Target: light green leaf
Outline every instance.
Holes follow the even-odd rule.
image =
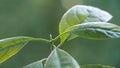
[[[42,62],[46,59],[42,59],[42,60],[35,62],[32,63],[23,67],[24,68],[43,68],[43,63]]]
[[[95,7],[89,6],[77,5],[73,7],[66,12],[63,16],[60,22],[59,27],[59,33],[61,34],[65,32],[67,28],[68,28],[75,25],[82,23],[93,22],[105,22],[109,21],[112,17],[110,14],[105,11],[102,10]],[[69,34],[65,33],[67,34],[63,34],[61,37],[61,42],[63,42],[68,38]],[[71,39],[77,37],[74,35],[70,37]]]
[[[49,56],[47,60],[46,61],[44,68],[79,68],[79,64],[77,63],[75,59],[66,52],[65,51],[58,48],[55,48]]]
[[[115,25],[110,23],[100,22],[93,22],[89,23],[90,22],[87,23],[79,24],[71,27],[66,30],[68,32],[69,32],[70,35],[74,34],[80,37],[86,38],[89,39],[94,39],[98,40],[105,39],[116,38],[120,38],[120,26]]]
[[[3,39],[0,40],[0,63],[4,62],[6,60],[17,53],[20,49],[22,49],[25,45],[26,44],[30,41],[33,40],[38,40],[40,39],[30,37],[20,36],[19,37],[15,37]]]
[[[114,67],[105,65],[97,64],[89,64],[87,65],[81,65],[80,68],[116,68]]]

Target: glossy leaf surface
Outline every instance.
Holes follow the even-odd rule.
[[[110,14],[105,11],[102,10],[95,7],[89,6],[88,6],[79,5],[75,6],[68,10],[63,16],[60,22],[59,27],[59,33],[61,34],[65,32],[67,28],[68,28],[75,25],[82,23],[93,22],[105,22],[109,21],[112,17]],[[61,42],[63,42],[68,38],[69,34],[65,33],[67,34],[62,35],[61,38]],[[72,38],[77,37],[74,35],[72,36],[70,37]]]
[[[58,48],[55,48],[49,56],[47,60],[46,59],[45,67],[43,68],[79,68],[79,64],[77,63],[75,59],[66,52],[65,51]]]
[[[116,67],[102,65],[100,64],[89,64],[87,65],[81,65],[80,68],[114,68]]]
[[[116,38],[120,38],[120,26],[115,25],[110,23],[98,22],[91,22],[89,23],[90,22],[87,23],[79,24],[71,27],[66,30],[68,31],[70,35],[74,34],[80,37],[86,38],[89,39],[94,39],[98,40],[105,39]]]
[[[0,63],[4,62],[6,60],[17,53],[20,49],[24,47],[26,43],[27,44],[30,40],[36,40],[34,38],[21,36],[19,37],[15,37],[3,39],[0,40]]]

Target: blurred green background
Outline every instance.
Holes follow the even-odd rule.
[[[120,25],[120,0],[0,0],[0,39],[8,37],[19,36],[23,36],[41,37],[49,39],[49,34],[52,34],[53,36],[54,37],[58,35],[58,28],[59,22],[63,14],[70,8],[74,5],[78,4],[89,5],[97,7],[107,11],[113,15],[113,19],[109,22]],[[62,47],[62,49],[64,49],[74,57],[79,63],[80,64],[97,64],[112,65],[118,67],[120,67],[120,39],[109,40],[105,40],[97,41],[78,38],[76,39],[75,39],[65,43]],[[31,42],[26,46],[17,54],[5,62],[0,65],[0,68],[22,68],[22,66],[41,59],[48,56],[50,52],[49,46],[47,44],[33,41],[35,42]]]

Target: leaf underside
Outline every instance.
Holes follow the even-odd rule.
[[[105,22],[109,21],[112,17],[108,12],[102,10],[95,7],[90,6],[76,5],[78,6],[74,6],[65,13],[62,18],[59,25],[59,33],[61,34],[65,32],[67,28],[68,28],[75,25],[82,23],[93,22]],[[70,34],[66,33],[62,35],[61,38],[61,42],[64,42],[68,37],[68,40],[72,39],[78,36],[74,35],[73,35],[69,37],[69,35]]]
[[[77,63],[75,59],[66,52],[65,51],[58,48],[55,48],[50,55],[46,61],[44,68],[79,68],[79,64]]]
[[[73,34],[78,36],[81,37],[88,39],[95,39],[96,40],[107,39],[120,38],[120,26],[115,25],[110,23],[98,22],[93,22],[89,23],[90,22],[87,23],[79,24],[71,27],[67,29],[67,30],[71,36]]]

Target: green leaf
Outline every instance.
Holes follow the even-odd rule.
[[[6,60],[14,55],[18,52],[21,50],[19,49],[22,49],[25,45],[26,44],[30,41],[33,40],[38,40],[38,39],[30,37],[20,36],[18,37],[16,37],[8,38],[0,40],[0,63],[4,62]]]
[[[32,63],[23,67],[24,68],[43,68],[43,63],[42,62],[46,59],[42,59],[42,60],[35,62]]]
[[[74,6],[65,13],[62,18],[59,25],[59,33],[61,34],[65,32],[67,28],[68,28],[75,25],[82,23],[93,22],[105,22],[109,21],[112,17],[110,14],[105,11],[102,10],[95,7],[89,6],[77,5],[75,6]],[[66,33],[62,35],[61,38],[61,42],[63,42],[68,38],[69,34]],[[71,39],[77,37],[74,35],[70,37]]]
[[[81,65],[80,68],[114,68],[116,67],[109,66],[98,64],[89,64],[87,65]]]
[[[75,59],[66,52],[65,51],[55,47],[55,48],[49,56],[47,60],[46,61],[44,68],[79,68],[79,64],[77,63]]]
[[[87,23],[79,24],[71,27],[66,30],[67,31],[68,31],[70,35],[73,35],[74,34],[80,37],[86,38],[89,39],[93,39],[98,40],[105,39],[116,38],[120,38],[120,26],[115,25],[110,23],[100,22],[92,22],[88,23],[90,22]]]

